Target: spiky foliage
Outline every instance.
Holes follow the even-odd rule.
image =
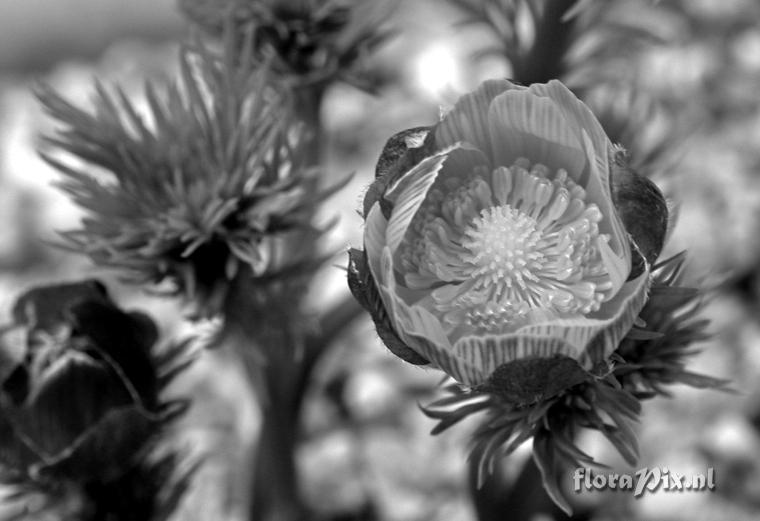
[[[391,34],[385,23],[390,12],[388,4],[364,0],[360,2],[341,0],[181,0],[180,7],[187,16],[212,35],[221,34],[228,18],[233,18],[238,33],[253,29],[254,39],[245,45],[252,45],[254,60],[261,61],[271,59],[274,73],[293,87],[322,86],[332,81],[341,80],[365,90],[373,90],[373,84],[364,63],[366,57],[387,40]]]
[[[474,58],[494,56],[504,58],[512,68],[512,78],[525,84],[560,79],[575,87],[584,87],[613,82],[619,86],[634,76],[634,71],[625,65],[626,61],[650,44],[663,41],[663,19],[651,14],[652,3],[590,0],[448,0],[465,14],[460,24],[484,26],[493,38],[493,43],[475,52]]]
[[[684,135],[673,131],[674,117],[661,104],[639,88],[640,71],[636,64],[639,57],[665,43],[675,31],[672,22],[675,18],[672,6],[647,1],[567,0],[449,0],[465,14],[461,24],[485,27],[494,42],[474,52],[474,59],[489,57],[502,58],[511,69],[510,77],[524,84],[560,79],[591,107],[613,143],[622,143],[636,163],[632,165],[642,175],[663,174],[673,169],[679,156]],[[663,120],[659,128],[654,128],[651,123],[657,119]]]
[[[710,321],[700,316],[704,300],[703,292],[696,288],[681,285],[683,280],[683,269],[686,256],[684,251],[655,265],[649,302],[639,315],[642,324],[634,328],[623,341],[615,353],[619,357],[613,373],[624,388],[641,400],[659,395],[671,396],[665,386],[680,383],[699,388],[716,388],[727,390],[728,381],[695,373],[686,369],[687,359],[699,353],[692,344],[710,338],[706,331]]]
[[[88,214],[80,229],[62,233],[65,246],[89,256],[98,265],[121,269],[126,279],[137,284],[168,282],[168,292],[180,294],[205,317],[218,312],[234,279],[243,272],[254,276],[267,275],[302,264],[306,271],[314,262],[293,254],[296,249],[285,247],[294,237],[321,233],[312,224],[315,206],[331,192],[312,193],[304,183],[314,172],[303,166],[299,149],[300,127],[292,123],[281,93],[269,86],[267,67],[254,67],[245,54],[253,51],[247,46],[240,56],[229,36],[222,58],[201,46],[185,49],[180,56],[180,80],[162,90],[150,84],[144,89],[148,108],[144,118],[120,88],[111,93],[98,83],[93,113],[74,106],[49,89],[40,90],[39,97],[49,114],[63,126],[45,141],[51,147],[41,155],[65,176],[59,184]],[[83,162],[76,167],[59,155],[62,150]]]
[[[577,380],[576,384],[555,394],[550,392],[539,395],[532,405],[518,404],[489,386],[467,388],[460,385],[449,385],[444,390],[450,395],[421,408],[426,415],[439,421],[432,433],[437,434],[477,412],[484,414],[473,436],[470,456],[478,470],[478,482],[482,483],[493,470],[496,461],[510,453],[526,440],[533,438],[533,456],[543,478],[544,487],[554,502],[569,514],[572,508],[563,493],[560,478],[571,469],[581,466],[605,466],[576,446],[577,433],[583,429],[592,429],[602,433],[629,464],[635,465],[639,452],[635,427],[641,408],[640,401],[660,395],[669,396],[666,386],[679,383],[701,388],[726,389],[728,381],[691,372],[685,368],[688,358],[696,353],[693,343],[704,339],[708,321],[697,316],[701,303],[699,291],[680,285],[685,254],[681,253],[655,265],[650,299],[640,313],[638,326],[634,327],[613,354],[610,365],[596,368],[591,374],[578,373],[569,365],[558,374],[551,375],[552,380]],[[503,376],[512,379],[528,378],[516,373]],[[519,368],[521,374],[527,368]]]
[[[0,423],[0,482],[12,492],[4,499],[19,506],[21,513],[8,519],[38,519],[46,515],[56,519],[135,521],[139,520],[160,521],[168,519],[189,483],[195,465],[186,466],[184,456],[172,449],[156,456],[155,452],[172,424],[189,405],[185,399],[167,399],[166,391],[172,380],[192,363],[190,341],[181,341],[165,349],[157,348],[157,330],[151,319],[142,313],[122,311],[111,301],[102,283],[89,281],[33,288],[20,297],[13,308],[13,322],[4,328],[0,338],[1,418]]]

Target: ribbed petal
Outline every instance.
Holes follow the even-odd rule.
[[[487,80],[477,90],[461,97],[453,108],[435,128],[435,143],[438,148],[451,146],[460,141],[465,141],[484,151],[489,158],[493,157],[491,149],[491,140],[489,136],[488,109],[493,99],[500,94],[508,90],[522,90],[526,88],[514,84],[506,80]]]
[[[384,284],[385,278],[380,268],[380,261],[385,242],[386,231],[388,226],[388,221],[383,215],[379,203],[376,203],[369,211],[365,220],[364,239],[364,243],[367,259],[372,276],[375,282],[378,287]]]
[[[411,347],[416,348],[410,342],[410,338],[406,333],[412,324],[409,318],[408,306],[397,292],[407,288],[399,288],[395,283],[395,278],[390,250],[385,244],[385,234],[389,223],[382,214],[379,203],[374,205],[368,214],[365,226],[364,242],[370,271],[378,292],[386,310],[400,338]],[[402,306],[401,310],[397,312],[397,306]]]
[[[393,210],[386,231],[386,239],[385,244],[390,248],[392,253],[396,252],[410,224],[423,202],[448,156],[450,148],[422,161],[396,182],[387,192],[385,198],[393,204]]]
[[[476,335],[463,337],[455,343],[454,351],[457,356],[467,363],[479,368],[486,375],[491,375],[498,367],[512,361],[530,358],[547,358],[557,355],[564,355],[577,360],[580,356],[581,350],[560,337],[546,337],[538,338],[530,336],[510,334],[508,335]]]
[[[546,84],[534,84],[528,90],[535,95],[547,97],[553,100],[586,152],[586,156],[595,158],[591,165],[597,168],[588,170],[580,181],[587,193],[589,200],[596,203],[606,218],[600,224],[600,231],[611,235],[610,246],[616,253],[630,262],[630,254],[627,236],[613,207],[609,179],[609,156],[612,146],[601,125],[590,109],[559,81],[553,80]]]
[[[474,384],[483,380],[486,376],[477,367],[454,355],[449,341],[440,322],[422,306],[407,304],[409,289],[397,286],[393,270],[393,263],[390,248],[382,245],[388,223],[382,214],[379,203],[374,205],[367,216],[364,239],[369,266],[379,294],[392,323],[402,341],[433,364],[461,381]]]
[[[408,305],[404,298],[402,289],[395,283],[395,279],[392,275],[392,260],[388,248],[383,253],[383,262],[387,280],[389,281],[387,289],[392,305],[392,318],[403,333],[401,336],[404,341],[432,363],[459,381],[469,385],[473,385],[484,380],[487,375],[482,371],[480,367],[456,355],[440,321],[422,305]]]
[[[550,98],[561,112],[579,142],[582,142],[582,134],[585,130],[591,139],[592,145],[597,154],[596,159],[599,172],[607,172],[608,160],[609,140],[600,123],[588,107],[582,102],[563,84],[556,79],[546,84],[535,84],[530,86],[529,91],[533,95]],[[583,179],[584,185],[587,180]]]
[[[373,235],[369,240],[377,242],[368,248],[368,258],[373,259],[370,250],[378,253],[380,244],[388,246],[393,254],[395,254],[416,214],[431,189],[450,177],[460,178],[478,166],[488,166],[488,160],[481,151],[467,144],[459,143],[423,160],[389,187],[384,198],[392,205],[392,212],[384,231],[384,239],[377,234]],[[370,233],[378,232],[378,213],[373,216],[374,223],[370,224],[370,214],[367,215],[366,228]],[[367,240],[367,231],[365,231],[365,243]],[[380,207],[380,202],[374,206]]]
[[[554,319],[547,322],[525,326],[510,334],[500,335],[476,335],[463,337],[455,342],[453,354],[467,364],[478,368],[488,376],[501,365],[516,360],[538,357],[546,358],[560,354],[576,359],[587,369],[611,354],[632,326],[646,300],[649,278],[648,271],[625,284],[615,297],[608,302],[603,309],[596,313],[571,319]]]
[[[553,170],[564,168],[575,181],[579,182],[586,160],[580,141],[560,109],[551,99],[537,96],[528,90],[510,90],[499,95],[492,101],[488,113],[488,119],[491,147],[496,165],[511,166],[518,157],[525,157],[533,163],[541,163]]]
[[[583,132],[582,138],[585,152],[589,160],[590,171],[591,175],[585,188],[588,200],[596,203],[601,211],[603,217],[599,224],[600,233],[609,234],[609,249],[606,244],[600,246],[600,252],[611,279],[613,286],[611,292],[616,292],[627,278],[631,268],[631,252],[627,233],[614,206],[610,192],[608,172],[605,158],[605,170],[598,170],[599,161],[598,156],[601,152],[606,159],[606,152],[595,151],[592,139],[587,132]],[[597,157],[597,162],[592,161],[595,153]]]
[[[578,360],[588,370],[593,364],[604,359],[612,353],[632,326],[639,312],[645,304],[650,279],[648,270],[637,278],[624,284],[620,291],[596,313],[571,319],[557,319],[550,322],[534,324],[522,327],[514,333],[519,336],[532,337],[536,340],[543,338],[559,338],[575,348],[579,356]]]

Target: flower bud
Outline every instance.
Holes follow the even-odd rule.
[[[146,315],[121,311],[110,299],[101,283],[90,281],[34,288],[20,297],[13,307],[13,322],[0,331],[0,463],[24,475],[33,476],[47,475],[86,480],[109,479],[120,474],[129,466],[130,459],[145,443],[168,414],[158,399],[160,379],[151,356],[151,349],[157,339],[157,327]]]

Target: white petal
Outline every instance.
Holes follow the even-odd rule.
[[[586,155],[589,175],[585,188],[587,196],[587,201],[596,203],[603,216],[599,224],[599,232],[610,236],[609,247],[615,255],[604,259],[605,263],[614,262],[614,256],[618,256],[625,272],[624,281],[630,271],[631,255],[628,234],[621,221],[613,204],[609,184],[609,174],[607,170],[599,170],[600,162],[593,159],[596,152],[591,137],[584,131],[582,135],[583,144]],[[602,251],[603,257],[606,252]]]
[[[409,305],[402,296],[404,288],[397,285],[393,274],[392,257],[389,247],[385,247],[382,252],[380,262],[384,283],[377,286],[396,332],[405,343],[436,366],[462,383],[473,385],[484,380],[485,376],[478,368],[455,356],[452,347],[440,321],[421,305]]]
[[[507,90],[524,90],[525,87],[515,85],[506,80],[489,80],[481,84],[477,90],[461,97],[457,102],[454,107],[435,128],[435,142],[437,146],[442,147],[450,146],[461,141],[467,142],[484,151],[489,158],[493,158],[490,151],[490,144],[488,120],[488,113],[491,102],[495,97]]]
[[[463,337],[454,344],[454,353],[467,363],[480,369],[484,374],[489,375],[497,368],[505,363],[518,359],[539,357],[544,358],[550,357],[556,354],[562,354],[576,359],[580,357],[582,351],[559,337],[543,337],[519,335],[513,333],[501,335],[476,335]]]
[[[383,283],[384,277],[380,267],[380,261],[383,249],[385,245],[385,235],[388,223],[382,213],[379,203],[375,203],[370,210],[365,221],[364,236],[364,246],[371,274],[378,285]]]
[[[568,122],[569,126],[576,133],[578,141],[582,140],[582,132],[584,131],[590,136],[592,145],[596,153],[598,172],[606,172],[608,168],[608,157],[609,141],[600,123],[588,107],[581,101],[564,85],[559,81],[553,80],[546,84],[535,84],[530,86],[529,91],[537,95],[552,99]],[[585,179],[580,183],[585,187]]]
[[[560,338],[575,349],[580,355],[577,360],[587,369],[610,355],[630,329],[646,301],[650,279],[648,270],[635,279],[626,283],[612,299],[604,303],[599,311],[586,316],[569,319],[556,319],[543,323],[528,325],[520,328],[513,334],[520,336],[539,338]]]
[[[394,186],[388,190],[386,198],[395,203],[386,232],[385,244],[390,248],[392,253],[396,252],[413,218],[427,195],[446,159],[448,151],[444,151],[421,161],[399,179]]]
[[[606,240],[601,237],[597,237],[597,248],[600,253],[601,259],[604,266],[609,274],[612,287],[609,291],[610,295],[616,295],[625,282],[630,272],[631,266],[630,260],[621,257],[614,253]]]
[[[487,161],[482,152],[468,145],[459,143],[423,160],[400,178],[386,193],[385,198],[395,204],[392,211],[386,234],[386,243],[394,254],[398,248],[409,226],[431,188],[449,177],[463,177],[470,173],[476,166],[487,165]]]
[[[495,164],[509,166],[520,157],[525,157],[532,162],[542,163],[553,170],[565,168],[574,179],[579,178],[585,163],[585,158],[580,141],[557,106],[548,98],[536,96],[528,91],[510,90],[499,95],[492,101],[488,118],[491,143]]]
[[[412,318],[415,338],[411,340],[414,344],[415,349],[436,366],[458,381],[467,385],[476,385],[483,382],[489,373],[482,372],[482,368],[461,357],[456,355],[438,319],[433,316],[428,310],[421,306],[413,306],[408,310]]]

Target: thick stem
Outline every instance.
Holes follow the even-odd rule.
[[[231,342],[243,361],[251,383],[257,391],[262,419],[260,435],[252,464],[251,502],[248,520],[253,521],[300,521],[308,518],[308,511],[301,497],[295,456],[299,435],[299,422],[302,403],[314,369],[327,347],[362,311],[350,296],[323,314],[320,321],[322,328],[308,336],[302,329],[305,320],[299,310],[299,298],[304,288],[292,281],[271,281],[255,280],[249,273],[234,281],[226,303],[226,325],[224,341]]]
[[[303,284],[290,280],[286,281],[255,279],[250,271],[240,274],[231,284],[230,292],[225,303],[225,330],[221,341],[230,343],[244,364],[249,380],[256,391],[262,421],[259,439],[252,462],[249,521],[298,521],[304,519],[306,510],[300,495],[295,460],[295,449],[298,436],[299,397],[297,388],[300,372],[300,364],[296,355],[302,344],[301,325],[303,321],[298,300]]]
[[[264,377],[268,395],[261,401],[262,425],[254,458],[251,501],[249,520],[254,521],[299,521],[307,518],[306,509],[301,497],[295,458],[295,452],[299,428],[299,415],[292,391],[296,387],[293,378],[298,370],[285,368],[274,370],[272,366],[258,373]]]
[[[567,519],[563,512],[555,506],[543,488],[540,473],[532,458],[528,458],[515,482],[508,488],[503,470],[497,464],[493,474],[488,477],[481,487],[477,488],[478,465],[474,463],[474,458],[470,465],[470,486],[473,502],[479,521],[495,521],[531,519],[539,515],[548,516],[552,519]]]
[[[306,280],[274,280],[262,287],[262,280],[256,281],[249,275],[235,282],[225,310],[229,331],[236,339],[235,344],[244,359],[250,381],[258,391],[262,418],[262,426],[253,463],[251,500],[249,521],[300,521],[308,518],[308,512],[300,493],[295,456],[299,434],[301,406],[314,369],[334,337],[361,312],[360,307],[349,297],[323,316],[321,331],[307,336],[301,328],[306,321],[300,312],[300,298],[305,292]],[[319,114],[325,89],[321,85],[294,88],[294,106],[297,118],[304,123],[308,133],[307,139],[301,146],[303,168],[316,167],[321,161],[323,131]],[[299,238],[293,252],[312,252],[316,250],[313,235]],[[308,188],[318,191],[318,181],[314,181]]]
[[[544,518],[559,521],[587,521],[593,517],[593,512],[586,509],[576,509],[572,517],[568,517],[560,508],[556,506],[544,489],[541,474],[533,458],[529,457],[511,487],[507,486],[504,472],[500,466],[496,465],[493,474],[489,476],[480,488],[476,487],[478,472],[478,466],[473,458],[470,463],[469,468],[470,490],[478,521],[493,521],[516,520]]]
[[[323,149],[323,144],[324,130],[321,123],[320,113],[325,90],[324,85],[308,85],[294,88],[294,108],[296,117],[300,122],[304,124],[307,131],[308,137],[307,141],[303,144],[301,149],[305,155],[304,160],[306,166],[310,167],[319,165],[321,161],[321,156]]]
[[[529,85],[533,83],[545,83],[553,79],[560,79],[565,74],[565,65],[564,61],[574,25],[574,21],[563,21],[562,18],[574,3],[569,0],[547,0],[541,19],[537,22],[535,40],[529,52],[513,65],[514,69],[514,79],[525,85]]]

